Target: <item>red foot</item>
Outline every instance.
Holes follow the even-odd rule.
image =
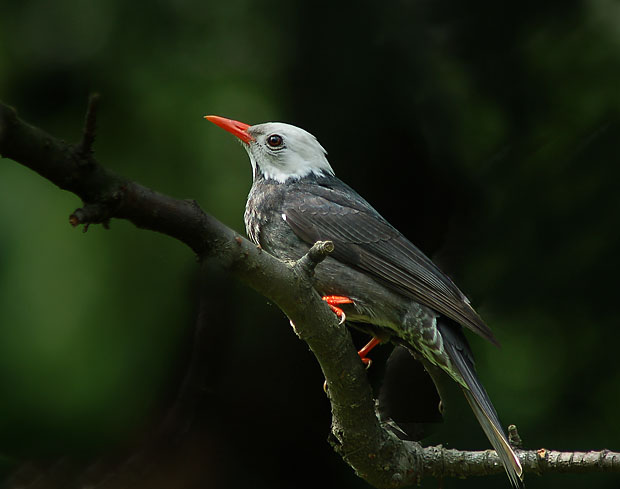
[[[327,302],[330,308],[337,316],[340,320],[340,325],[346,320],[346,316],[343,310],[336,305],[345,304],[352,304],[353,302],[350,298],[343,296],[329,295],[331,296],[323,296],[322,299]]]
[[[352,304],[353,302],[351,299],[345,296],[330,295],[328,296],[323,296],[322,299],[327,302],[332,311],[336,314],[342,323],[346,320],[346,316],[343,310],[336,305],[347,304]],[[363,348],[358,351],[361,361],[368,367],[373,363],[371,359],[367,358],[367,354],[376,346],[380,344],[380,340],[375,337],[373,337]]]
[[[373,361],[366,356],[371,350],[381,342],[378,338],[374,337],[362,348],[357,352],[360,357],[361,361],[365,364],[368,369]]]

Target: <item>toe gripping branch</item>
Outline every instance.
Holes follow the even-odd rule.
[[[350,298],[343,296],[329,295],[331,296],[323,296],[322,299],[327,302],[332,311],[335,313],[340,320],[340,324],[344,323],[346,316],[343,310],[337,305],[348,304],[352,304],[353,302]],[[377,337],[373,337],[363,348],[358,351],[361,360],[368,368],[372,362],[366,355],[376,346],[381,342]]]
[[[340,320],[340,324],[344,323],[346,319],[346,316],[344,312],[338,305],[347,304],[352,304],[353,302],[350,298],[343,296],[330,295],[328,296],[323,296],[322,299],[328,304],[330,308],[337,316]]]

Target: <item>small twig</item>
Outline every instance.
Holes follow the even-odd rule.
[[[82,207],[75,210],[69,217],[69,221],[72,226],[76,227],[81,224],[85,225],[82,232],[87,233],[90,224],[101,223],[105,229],[110,229],[111,204],[102,204],[94,203],[92,204],[87,204]]]
[[[80,143],[78,147],[78,153],[80,157],[88,159],[91,154],[96,134],[96,121],[100,97],[100,93],[92,93],[89,98],[85,119],[82,141]]]
[[[334,245],[332,241],[316,241],[307,253],[296,262],[294,266],[311,275],[318,264],[322,262],[328,255],[334,251]]]
[[[308,251],[308,252],[293,264],[293,271],[300,271],[303,277],[307,279],[311,278],[317,265],[323,261],[328,255],[328,254],[333,252],[334,248],[333,242],[329,241],[317,241]],[[289,320],[291,326],[297,335],[301,338],[302,336],[300,332],[293,321]]]
[[[523,444],[522,440],[518,432],[516,425],[512,424],[508,426],[508,438],[509,442],[513,447],[518,448],[522,448]]]

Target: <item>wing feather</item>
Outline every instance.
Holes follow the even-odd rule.
[[[318,240],[332,240],[335,246],[334,258],[368,274],[391,289],[413,299],[462,324],[493,343],[498,344],[491,331],[471,306],[468,299],[444,273],[416,247],[382,217],[363,199],[345,184],[339,181],[335,188],[315,185],[300,186],[296,191],[294,202],[291,197],[285,198],[283,211],[286,215],[286,221],[296,235],[308,244],[312,244]]]

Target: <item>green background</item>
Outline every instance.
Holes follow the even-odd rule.
[[[620,371],[618,364],[619,191],[620,3],[611,0],[519,2],[435,0],[343,3],[230,0],[226,1],[4,0],[0,5],[0,97],[26,120],[67,141],[79,141],[88,93],[102,93],[95,151],[100,162],[127,177],[175,197],[196,199],[203,209],[243,233],[243,208],[252,177],[246,155],[233,138],[201,118],[212,113],[251,123],[280,120],[304,127],[320,139],[337,174],[441,265],[474,302],[503,345],[499,350],[472,337],[479,372],[504,423],[516,423],[527,447],[569,450],[620,449]],[[20,480],[35,487],[69,487],[85,479],[100,487],[366,487],[328,446],[329,410],[318,366],[277,308],[215,269],[202,281],[192,252],[172,239],[114,220],[109,231],[93,225],[85,235],[68,224],[68,216],[81,202],[25,168],[6,159],[0,165],[0,467],[8,487]],[[190,360],[197,319],[202,333],[197,401],[161,447],[150,438],[167,416]],[[618,477],[594,474],[528,476],[528,487],[618,487]],[[433,441],[451,447],[484,449],[489,445],[470,414]],[[503,476],[444,483],[444,487],[509,487]],[[127,461],[146,447],[152,450],[134,467]],[[437,487],[430,478],[421,487]]]

